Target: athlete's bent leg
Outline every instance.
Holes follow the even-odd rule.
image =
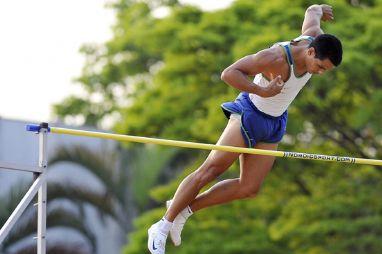
[[[195,212],[201,209],[214,205],[226,203],[238,199],[251,198],[255,196],[259,190],[264,179],[271,169],[275,159],[273,156],[256,155],[248,154],[242,154],[240,157],[240,178],[232,179],[228,179],[217,183],[208,190],[197,196],[190,206],[193,212]],[[277,150],[277,144],[272,144],[260,143],[254,147],[260,149],[273,150]]]
[[[213,180],[219,175],[229,168],[230,165],[239,157],[239,153],[234,153],[219,151],[211,151],[208,157],[201,167],[184,179],[178,188],[172,201],[163,219],[151,226],[148,232],[148,248],[152,254],[165,254],[165,249],[166,239],[169,232],[172,240],[176,246],[181,244],[181,232],[186,221],[179,213],[184,209],[195,199],[201,188]],[[241,133],[241,123],[239,119],[230,119],[224,131],[217,144],[220,145],[226,145],[240,147],[245,147],[245,143]]]
[[[232,164],[239,156],[240,154],[236,153],[220,151],[215,150],[211,152],[206,160],[197,170],[186,177],[179,186],[172,201],[171,205],[165,214],[165,218],[169,221],[173,221],[177,215],[193,201],[203,187],[207,184],[212,181],[229,168]],[[223,145],[239,147],[246,147],[245,143],[241,133],[241,123],[239,119],[230,119],[226,127],[217,144],[219,145]]]

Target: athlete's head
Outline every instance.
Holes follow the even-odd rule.
[[[307,57],[306,61],[308,72],[314,74],[321,74],[327,71],[332,69],[340,64],[342,60],[342,46],[340,40],[334,36],[329,34],[321,34],[314,39],[309,46],[307,52]]]

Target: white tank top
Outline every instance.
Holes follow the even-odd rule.
[[[276,117],[280,116],[284,113],[295,98],[299,92],[305,85],[312,76],[309,72],[297,78],[294,71],[294,64],[291,52],[290,46],[290,42],[281,42],[277,44],[282,46],[285,51],[289,65],[290,69],[290,74],[289,78],[285,83],[283,88],[280,93],[275,96],[266,98],[250,93],[249,96],[250,99],[257,108],[261,111],[269,115]],[[260,86],[265,87],[269,85],[269,81],[260,73],[254,77],[254,83]],[[309,40],[311,41],[315,38],[308,36],[300,36],[292,41]]]

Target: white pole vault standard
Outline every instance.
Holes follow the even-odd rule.
[[[0,244],[1,244],[19,218],[26,208],[38,191],[38,190],[42,184],[45,180],[44,176],[39,176],[34,182],[15,209],[2,228],[1,227],[0,234]]]
[[[39,134],[39,163],[38,167],[34,167],[7,163],[0,163],[0,168],[23,171],[32,172],[35,174],[36,178],[32,185],[22,199],[3,226],[0,231],[0,245],[8,235],[12,228],[30,203],[38,191],[38,209],[37,214],[38,218],[37,233],[37,254],[46,254],[46,206],[47,186],[46,182],[47,162],[47,145],[48,123],[42,123],[33,130],[29,130],[27,126],[28,131],[37,131]]]
[[[38,194],[38,207],[37,205],[38,213],[37,238],[37,254],[46,254],[46,221],[47,213],[46,215],[47,189],[47,184],[44,180],[39,189]],[[39,166],[42,172],[39,177],[45,177],[47,173],[47,140],[48,126],[46,125],[39,131]]]
[[[226,146],[207,144],[190,142],[171,140],[153,138],[114,134],[70,129],[51,127],[50,128],[51,133],[71,135],[82,136],[115,140],[120,141],[130,142],[147,143],[170,146],[209,150],[215,150],[231,152],[253,154],[281,157],[285,157],[299,159],[315,160],[337,162],[382,166],[382,160],[369,159],[348,157],[325,155],[294,152],[277,151],[257,149]]]

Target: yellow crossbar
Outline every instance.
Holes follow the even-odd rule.
[[[281,157],[286,157],[300,159],[314,160],[338,162],[382,166],[382,160],[378,160],[358,158],[337,156],[324,155],[303,153],[278,151],[247,148],[246,148],[208,144],[191,142],[144,137],[125,135],[97,132],[60,128],[54,127],[50,127],[51,133],[91,137],[95,138],[110,139],[120,141],[129,142],[148,143],[160,145],[207,150],[215,150],[239,153],[253,154],[270,156]]]

